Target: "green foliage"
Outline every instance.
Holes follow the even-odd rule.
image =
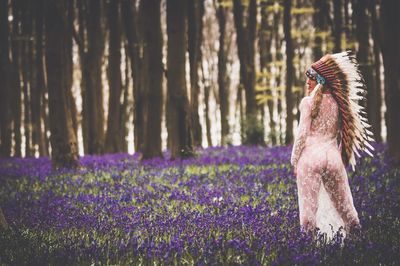
[[[272,13],[283,12],[284,8],[281,2],[283,1],[281,1],[275,0],[273,5],[268,5],[266,9],[268,13]]]
[[[300,7],[302,8],[293,7],[291,10],[291,14],[294,15],[305,15],[312,14],[316,12],[315,8],[311,7]]]
[[[356,50],[356,48],[358,45],[358,44],[357,40],[353,39],[348,39],[346,38],[345,34],[343,34],[341,40],[341,45],[343,48],[343,50],[347,50],[348,49],[352,50]]]
[[[322,37],[320,38],[325,39],[329,37],[331,33],[328,31],[317,31],[314,33],[314,37]]]
[[[187,147],[182,149],[181,149],[180,153],[180,157],[184,159],[186,158],[195,157],[196,155],[195,150],[194,152],[193,148]]]
[[[309,30],[299,30],[293,29],[291,32],[292,38],[296,38],[307,39],[311,38],[312,32]]]
[[[286,62],[285,60],[276,60],[272,62],[270,62],[269,61],[268,66],[281,67],[285,66]]]
[[[328,39],[328,41],[326,43],[326,50],[329,51],[333,51],[334,47],[334,43],[333,40]]]
[[[282,100],[284,98],[280,95],[274,96],[266,94],[257,94],[256,96],[256,100],[259,105],[264,104],[271,100],[278,99]]]
[[[265,70],[263,71],[257,71],[256,74],[256,78],[262,78],[271,79],[273,75],[272,74],[270,71]]]
[[[233,6],[233,0],[222,0],[217,2],[218,6],[221,6],[223,8],[232,8]]]
[[[292,88],[292,92],[295,93],[299,93],[303,91],[304,89],[304,87],[302,86],[293,86]]]
[[[260,144],[264,143],[264,127],[262,121],[255,116],[249,116],[251,117],[247,117],[243,124],[244,130],[241,132],[244,132],[244,136],[241,137],[244,141],[244,143],[251,144]]]
[[[255,91],[258,92],[263,92],[269,90],[268,86],[264,85],[256,85],[255,87]]]

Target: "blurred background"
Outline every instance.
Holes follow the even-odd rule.
[[[377,142],[387,142],[391,153],[400,161],[400,78],[400,6],[397,0],[283,0],[86,0],[0,0],[0,131],[1,157],[52,156],[54,164],[74,165],[80,155],[128,152],[139,152],[146,158],[160,156],[165,149],[170,150],[172,158],[191,156],[196,147],[227,145],[287,145],[292,143],[299,116],[298,105],[305,92],[305,72],[310,65],[325,54],[351,50],[355,53],[366,82],[368,93],[364,105]]]

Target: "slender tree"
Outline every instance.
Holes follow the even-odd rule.
[[[209,147],[213,146],[211,135],[211,129],[210,112],[209,103],[210,93],[211,87],[210,89],[209,81],[207,81],[206,76],[204,72],[204,67],[202,63],[201,65],[202,79],[204,86],[204,112],[206,127],[206,134],[207,144]],[[210,65],[209,61],[207,65]]]
[[[387,130],[387,141],[390,154],[394,157],[398,164],[400,164],[400,120],[398,116],[400,113],[400,105],[397,100],[400,99],[400,53],[398,47],[400,47],[400,34],[397,25],[400,25],[400,18],[399,14],[400,10],[400,1],[381,1],[381,12],[380,14],[382,49],[385,79],[385,101],[387,109],[385,115]]]
[[[41,105],[44,105],[42,94],[43,96],[45,89],[45,79],[43,49],[43,27],[44,23],[43,12],[44,6],[43,0],[38,0],[34,8],[35,16],[35,39],[34,46],[35,44],[34,71],[33,76],[34,78],[32,88],[32,125],[33,123],[32,136],[33,144],[38,146],[39,156],[47,156],[45,141],[46,135],[42,128],[43,121],[41,114]]]
[[[264,144],[263,133],[257,132],[256,127],[259,125],[257,107],[255,96],[255,42],[257,26],[257,0],[250,0],[248,8],[247,21],[246,26],[244,26],[244,9],[242,1],[238,0],[234,0],[234,16],[237,40],[238,53],[240,64],[240,84],[244,87],[246,100],[246,137],[244,142],[250,144]]]
[[[347,41],[351,39],[352,31],[351,23],[350,18],[351,17],[349,13],[349,5],[354,3],[354,1],[346,0],[344,0],[343,4],[344,6],[344,32]]]
[[[24,2],[21,6],[21,32],[22,34],[20,38],[21,42],[21,67],[20,65],[21,73],[22,88],[23,98],[23,114],[25,142],[25,156],[33,156],[31,121],[31,114],[32,78],[32,44],[31,40],[32,32],[32,21],[31,2]]]
[[[146,24],[145,20],[147,19],[145,13],[145,1],[140,1],[138,12],[138,22],[137,20],[138,28],[138,43],[135,45],[139,47],[139,54],[138,63],[139,61],[138,73],[140,73],[138,77],[139,79],[138,86],[136,90],[134,95],[135,101],[135,117],[134,126],[137,132],[138,137],[140,137],[139,143],[137,143],[137,151],[144,153],[143,152],[148,139],[150,141],[147,129],[148,119],[149,102],[148,93],[149,92],[148,87],[151,77],[151,76],[147,70],[149,69],[149,60],[148,45],[144,36],[146,30],[144,25]]]
[[[105,146],[105,151],[110,153],[121,152],[123,147],[120,147],[120,139],[122,136],[119,125],[121,118],[120,101],[122,89],[121,64],[121,34],[120,30],[121,26],[120,19],[120,0],[109,1],[107,10],[109,29],[109,60],[108,69],[109,91],[109,103],[107,127]]]
[[[125,67],[124,76],[125,80],[122,87],[123,100],[120,106],[120,114],[121,112],[119,124],[121,135],[120,139],[119,137],[120,143],[120,147],[122,147],[122,152],[128,152],[128,141],[127,137],[129,132],[128,124],[130,112],[130,100],[129,91],[131,83],[131,73],[129,65],[129,58],[126,54],[128,49],[126,44],[124,48],[125,52]]]
[[[192,141],[191,124],[189,103],[187,95],[185,72],[185,68],[186,62],[185,57],[185,53],[187,45],[186,26],[187,0],[167,0],[167,25],[168,43],[167,66],[168,70],[167,83],[168,94],[167,113],[167,128],[170,139],[171,158],[190,156],[193,152],[192,147]]]
[[[209,38],[205,38],[203,44],[203,49],[201,63],[200,65],[201,69],[201,76],[204,94],[204,109],[203,107],[205,125],[206,133],[207,146],[213,146],[211,135],[210,102],[210,94],[212,94],[212,89],[213,75],[207,74],[208,73],[216,73],[215,69],[215,65],[212,59],[214,55],[214,44]],[[213,28],[214,20],[210,17],[206,15],[205,24],[205,36],[211,36],[213,33]],[[219,99],[216,96],[217,104]]]
[[[136,151],[143,151],[144,147],[146,133],[145,132],[146,128],[145,123],[146,99],[144,91],[144,83],[146,75],[144,71],[144,44],[142,37],[139,16],[140,10],[135,7],[137,6],[136,1],[126,0],[122,0],[122,16],[127,42],[127,54],[130,60],[133,85],[134,105],[133,111],[134,121],[134,145]]]
[[[293,76],[294,72],[293,63],[293,59],[294,55],[291,32],[291,0],[284,0],[284,30],[286,46],[286,88],[285,92],[286,106],[286,134],[285,143],[288,144],[293,141],[293,109],[292,94]]]
[[[144,42],[144,50],[146,63],[144,71],[147,73],[147,78],[145,86],[146,91],[147,103],[146,136],[143,152],[143,158],[162,157],[161,146],[161,135],[162,101],[163,103],[162,90],[163,67],[162,60],[162,51],[163,43],[161,27],[161,9],[160,0],[147,0],[142,2],[142,30]]]
[[[22,47],[20,39],[16,37],[12,43],[11,50],[12,59],[11,72],[10,78],[11,77],[12,98],[11,105],[13,125],[13,131],[15,144],[14,151],[14,155],[17,157],[21,157],[22,153],[21,144],[22,144],[21,125],[21,91],[22,93],[21,87],[20,72]],[[17,1],[12,1],[12,13],[13,17],[12,26],[12,34],[19,37],[21,34],[20,28],[21,14],[20,10],[22,4],[20,0],[15,0]]]
[[[1,104],[0,125],[1,129],[0,134],[0,146],[1,144],[0,156],[5,156],[7,157],[11,155],[11,124],[9,116],[10,110],[9,104],[8,104],[10,96],[8,76],[8,69],[10,68],[9,49],[9,31],[7,11],[8,11],[7,0],[0,0],[0,76],[2,77],[0,81],[0,99],[2,99],[0,103]],[[0,207],[0,229],[7,229],[8,225],[3,213],[2,209]]]
[[[203,24],[202,22],[204,10],[204,2],[196,0],[189,0],[187,5],[188,7],[187,18],[188,16],[188,49],[189,53],[190,75],[190,84],[191,88],[190,99],[191,119],[193,138],[193,146],[201,146],[202,138],[202,131],[200,123],[198,108],[199,110],[199,96],[200,92],[199,81],[199,67],[201,55],[202,32]]]
[[[371,48],[369,43],[370,37],[370,19],[367,14],[367,1],[357,0],[354,6],[354,14],[356,27],[356,31],[355,31],[358,43],[357,59],[360,64],[360,68],[363,74],[366,84],[368,92],[367,95],[366,109],[368,114],[369,121],[372,126],[372,131],[374,134],[374,138],[377,139],[379,134],[378,130],[380,127],[380,111],[378,102],[380,99],[376,96],[378,96],[377,89],[373,81],[373,74],[372,59],[370,56],[370,52]]]
[[[66,1],[66,18],[67,32],[68,36],[66,46],[65,61],[67,72],[66,80],[68,88],[72,88],[73,84],[73,40],[72,35],[73,37],[74,17],[74,8],[73,1]],[[77,137],[78,129],[78,118],[77,109],[74,97],[71,89],[68,90],[67,101],[68,108],[71,112],[72,123],[74,132]]]
[[[85,154],[101,154],[104,150],[104,118],[103,97],[102,74],[102,63],[104,48],[104,36],[102,27],[102,1],[94,0],[89,0],[85,1],[77,1],[79,13],[79,35],[75,34],[76,40],[79,47],[80,60],[82,73],[82,131]]]
[[[268,66],[268,63],[272,62],[272,55],[271,51],[272,45],[272,23],[269,23],[269,18],[267,8],[272,6],[274,4],[271,0],[261,7],[260,11],[261,13],[261,26],[259,32],[259,48],[260,54],[259,58],[260,62],[260,68],[262,75],[259,81],[267,86],[266,94],[268,98],[267,103],[269,118],[270,138],[273,145],[276,145],[276,124],[273,113],[274,111],[274,103],[272,94],[272,90],[270,87],[270,79],[266,77],[266,74],[271,72]]]
[[[277,97],[276,103],[277,101],[278,125],[278,131],[279,139],[277,135],[278,144],[284,144],[283,134],[284,130],[283,129],[282,116],[283,118],[283,108],[282,104],[283,98],[283,91],[281,88],[283,67],[279,64],[275,67],[277,68],[275,76],[275,86],[277,89]],[[283,62],[284,58],[280,48],[283,44],[283,38],[281,38],[280,29],[282,18],[282,13],[279,9],[275,9],[273,16],[273,32],[274,44],[275,52],[273,56],[273,61],[278,62]]]
[[[334,45],[334,52],[341,52],[342,48],[341,43],[342,34],[343,30],[343,25],[342,4],[342,0],[333,0],[334,21],[333,29]]]
[[[8,10],[8,0],[1,0],[0,3],[0,78],[0,137],[0,156],[4,156],[7,157],[11,155],[11,136],[10,103],[10,90],[9,71],[10,67],[9,48],[9,39]]]
[[[373,125],[375,134],[375,140],[378,142],[382,142],[382,136],[381,134],[382,130],[381,125],[382,121],[381,116],[382,96],[381,89],[382,91],[381,80],[381,53],[380,36],[380,32],[376,9],[376,5],[375,1],[369,1],[369,5],[368,8],[370,12],[371,16],[371,20],[372,30],[371,28],[373,43],[373,68],[374,68],[373,72],[374,78],[375,96],[374,109],[373,111],[375,119]]]
[[[71,111],[68,104],[68,92],[71,88],[69,87],[68,76],[69,72],[68,67],[65,63],[65,59],[68,52],[67,42],[68,42],[68,29],[66,14],[66,0],[58,1],[46,0],[45,4],[46,8],[45,13],[46,43],[46,65],[48,81],[49,95],[49,103],[50,125],[51,136],[52,162],[55,167],[62,166],[73,167],[78,164],[78,157],[77,140],[73,126]]]
[[[322,47],[323,43],[323,33],[328,31],[328,22],[329,6],[329,2],[324,0],[315,0],[314,4],[315,12],[313,16],[314,25],[316,30],[316,35],[314,41],[313,53],[313,57],[315,61],[320,59],[323,55],[323,51]]]
[[[227,72],[226,68],[227,60],[226,45],[225,41],[226,35],[226,17],[228,12],[227,8],[222,5],[222,0],[218,0],[218,5],[216,13],[218,21],[219,29],[219,39],[218,62],[218,88],[219,102],[221,121],[221,144],[226,146],[227,142],[227,138],[229,134],[229,125],[228,121],[229,109],[229,90],[227,86],[228,85],[226,81],[227,77]]]

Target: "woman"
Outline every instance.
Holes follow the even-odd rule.
[[[361,116],[364,112],[357,102],[364,97],[358,94],[365,93],[363,80],[354,57],[349,51],[335,54],[329,54],[312,64],[306,73],[309,96],[304,97],[300,104],[300,120],[292,152],[291,160],[297,180],[299,211],[301,230],[308,232],[315,233],[317,228],[329,238],[342,226],[345,230],[344,234],[359,234],[361,227],[359,217],[353,203],[345,166],[350,163],[354,169],[356,163],[354,153],[360,156],[357,150],[363,150],[372,155],[368,149],[373,150],[368,141],[372,141],[372,133],[366,129],[369,125],[366,118]]]

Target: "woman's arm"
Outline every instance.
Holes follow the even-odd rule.
[[[296,134],[294,145],[292,151],[291,160],[291,164],[296,170],[297,166],[297,163],[300,157],[302,151],[305,145],[305,142],[310,129],[311,123],[311,98],[309,97],[304,97],[301,102],[299,107],[300,111],[300,119]]]

